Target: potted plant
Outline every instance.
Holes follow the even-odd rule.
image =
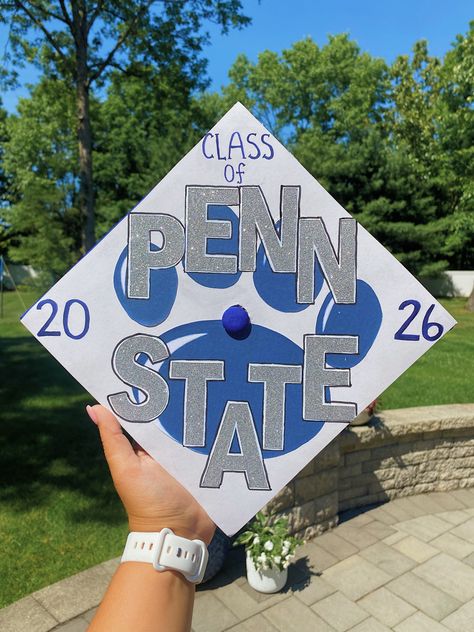
[[[246,558],[247,578],[250,585],[256,590],[263,593],[274,593],[282,589],[286,584],[290,560],[294,557],[297,546],[302,544],[302,540],[289,534],[288,520],[283,517],[277,518],[271,515],[265,515],[260,511],[244,532],[240,534],[234,544],[244,544],[246,552]]]

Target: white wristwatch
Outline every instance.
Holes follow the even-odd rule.
[[[191,540],[175,535],[171,529],[165,528],[158,532],[133,532],[129,533],[122,557],[121,562],[135,561],[152,563],[156,571],[176,570],[182,573],[189,582],[197,584],[202,581],[208,560],[208,552],[205,543],[200,540]]]

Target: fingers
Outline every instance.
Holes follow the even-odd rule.
[[[112,473],[131,458],[136,458],[135,453],[129,441],[125,436],[119,423],[113,414],[101,405],[86,406],[87,412],[91,419],[98,427],[106,459]]]

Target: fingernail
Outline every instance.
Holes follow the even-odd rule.
[[[94,410],[91,405],[86,405],[86,411],[88,415],[93,422],[93,423],[97,425],[98,422],[96,414]]]

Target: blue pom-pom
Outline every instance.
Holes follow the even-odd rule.
[[[239,334],[245,331],[250,325],[250,320],[248,312],[241,305],[235,305],[226,309],[222,316],[222,323],[225,330],[231,335]]]

